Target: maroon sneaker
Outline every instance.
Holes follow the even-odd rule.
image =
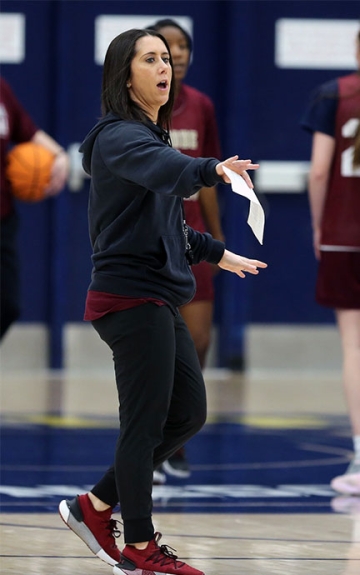
[[[159,575],[163,574],[170,575],[205,575],[204,573],[178,560],[177,556],[172,553],[170,548],[166,545],[157,545],[163,535],[157,532],[152,540],[148,544],[147,548],[143,550],[136,549],[134,546],[126,545],[121,554],[121,559],[118,564],[113,567],[113,575]]]
[[[59,507],[59,512],[61,517],[68,527],[82,539],[93,553],[108,564],[114,566],[121,560],[121,556],[120,551],[116,545],[115,538],[119,537],[121,533],[116,527],[117,522],[111,518],[112,512],[111,508],[102,512],[99,512],[95,510],[87,494],[78,496],[70,501],[66,500],[61,501]]]

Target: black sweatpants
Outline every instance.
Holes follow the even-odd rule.
[[[0,225],[0,266],[0,291],[1,295],[0,310],[0,341],[7,331],[11,324],[17,320],[20,314],[20,284],[19,261],[17,247],[17,242],[18,220],[17,214],[14,213],[2,219]]]
[[[204,381],[194,344],[184,321],[179,313],[175,316],[168,307],[149,303],[131,309],[109,314],[92,322],[99,335],[109,346],[113,353],[116,381],[119,396],[120,432],[116,448],[114,464],[91,491],[100,499],[113,507],[119,502],[123,521],[125,542],[132,543],[150,540],[155,535],[151,517],[153,470],[189,440],[206,422],[206,398]]]

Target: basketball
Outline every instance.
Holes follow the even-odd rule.
[[[7,157],[6,176],[10,183],[13,195],[19,200],[26,202],[38,202],[45,198],[45,190],[50,180],[51,171],[54,159],[54,154],[42,146],[31,142],[26,142],[16,146],[8,153]]]

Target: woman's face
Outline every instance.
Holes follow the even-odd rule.
[[[158,113],[159,109],[168,101],[172,75],[172,69],[170,63],[170,56],[164,43],[160,38],[153,36],[144,36],[136,42],[136,52],[131,64],[131,73],[128,81],[130,98],[138,103],[153,121],[157,121]]]
[[[169,26],[165,26],[158,31],[165,39],[168,43],[173,62],[174,76],[175,80],[180,83],[186,75],[188,69],[190,58],[190,50],[185,35],[177,27]]]

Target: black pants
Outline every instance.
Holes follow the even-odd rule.
[[[12,214],[1,220],[0,255],[1,255],[0,262],[1,267],[0,272],[1,305],[0,312],[0,341],[12,323],[16,321],[20,314],[20,308],[19,265],[17,247],[17,239],[18,219],[16,214]]]
[[[123,521],[125,542],[132,543],[150,540],[155,535],[151,517],[153,470],[184,444],[204,425],[206,417],[206,399],[204,382],[195,347],[181,314],[174,315],[168,307],[149,303],[132,309],[109,314],[93,322],[95,329],[112,350],[119,398],[120,432],[116,448],[114,464],[91,491],[100,499],[113,507],[119,502]]]

